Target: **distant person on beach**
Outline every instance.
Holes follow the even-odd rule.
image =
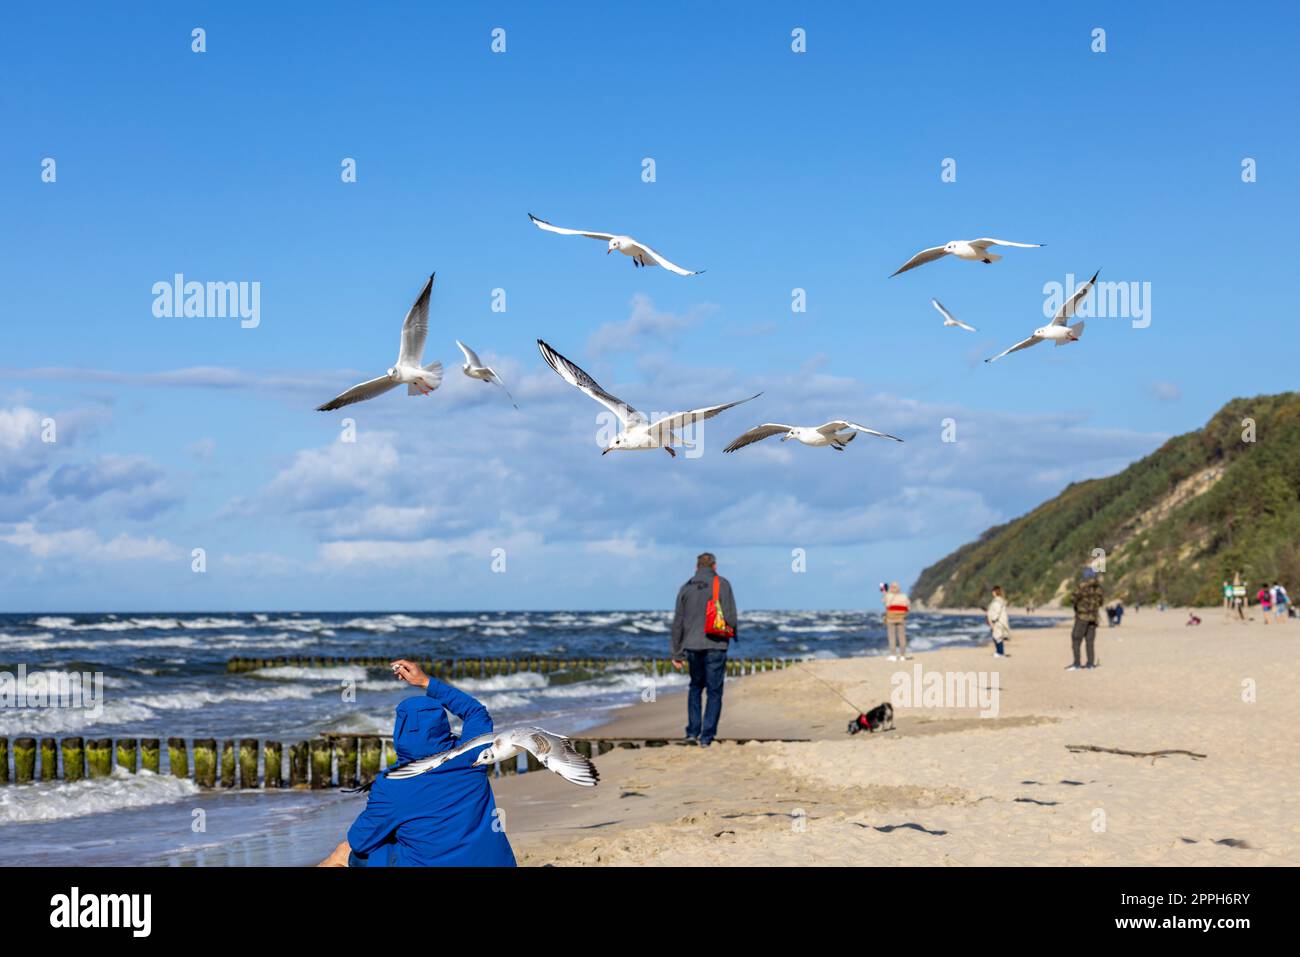
[[[1010,638],[1008,604],[1001,586],[994,586],[992,590],[992,598],[986,612],[986,619],[990,627],[995,648],[994,657],[1008,657],[1004,650],[1004,642]]]
[[[1072,636],[1073,663],[1065,670],[1074,671],[1085,667],[1091,669],[1095,667],[1095,640],[1098,621],[1098,613],[1104,605],[1104,596],[1099,574],[1090,566],[1085,566],[1081,579],[1070,598],[1075,614]],[[1080,656],[1081,646],[1086,643],[1087,661],[1086,665],[1081,664]]]
[[[1245,609],[1247,601],[1246,594],[1246,586],[1241,577],[1241,573],[1239,572],[1234,576],[1233,587],[1233,604],[1238,614],[1239,620],[1246,621]]]
[[[687,700],[688,720],[685,735],[687,740],[705,747],[710,746],[716,736],[720,718],[729,641],[737,635],[737,610],[731,583],[716,573],[716,557],[709,552],[697,556],[697,567],[694,576],[679,589],[671,631],[671,656],[673,667],[679,671],[688,666],[690,678]],[[707,701],[701,715],[701,700],[707,688]]]
[[[1264,623],[1265,625],[1269,624],[1272,607],[1272,592],[1269,585],[1266,581],[1258,591],[1256,597],[1259,604]]]
[[[1275,617],[1280,618],[1284,617],[1287,613],[1287,606],[1289,603],[1289,596],[1285,589],[1280,583],[1275,582],[1272,586],[1272,602]]]
[[[907,652],[906,619],[910,609],[910,601],[907,595],[901,591],[899,583],[894,581],[887,588],[881,585],[883,603],[885,610],[885,624],[891,651],[888,661],[910,660]]]
[[[392,781],[381,771],[371,787],[366,806],[333,853],[319,866],[515,866],[516,862],[508,840],[500,826],[486,766],[472,766],[479,754],[470,751],[423,775]],[[411,685],[426,689],[425,695],[404,699],[397,707],[392,742],[400,763],[415,760],[450,750],[463,740],[494,731],[491,716],[481,703],[469,695],[427,675],[414,662],[399,660],[391,665],[397,677]],[[459,739],[450,733],[447,710],[463,721]]]
[[[1225,620],[1230,619],[1233,602],[1233,587],[1232,583],[1225,579],[1222,584],[1223,606]]]

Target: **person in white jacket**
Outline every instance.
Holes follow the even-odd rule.
[[[1008,607],[1003,590],[1000,586],[995,586],[992,590],[992,598],[986,612],[986,618],[991,630],[992,639],[995,647],[994,657],[1008,657],[1004,650],[1004,642],[1011,637],[1009,622]]]

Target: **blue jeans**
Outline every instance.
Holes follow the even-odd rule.
[[[727,653],[724,647],[716,650],[686,650],[691,681],[688,692],[688,721],[686,732],[687,737],[698,737],[702,744],[710,744],[716,735],[721,712]],[[708,696],[701,724],[701,697],[707,686]]]

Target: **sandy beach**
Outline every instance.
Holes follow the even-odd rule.
[[[493,786],[521,865],[1283,865],[1300,863],[1300,794],[1295,785],[1300,759],[1300,696],[1295,695],[1300,621],[1227,623],[1219,609],[1201,611],[1202,626],[1185,627],[1186,610],[1129,612],[1120,628],[1099,628],[1097,670],[1066,672],[1071,646],[1066,624],[1013,638],[1005,660],[982,648],[951,648],[918,654],[905,664],[872,657],[817,661],[792,669],[728,681],[720,737],[807,738],[801,742],[616,750],[598,757],[601,786],[586,792],[544,773],[500,779]],[[850,736],[844,732],[853,710],[811,675],[827,681],[865,709],[890,699],[893,676],[901,671],[910,685],[926,673],[969,673],[988,695],[996,682],[996,714],[982,717],[979,705],[898,707],[894,732]],[[617,720],[587,733],[594,737],[678,737],[683,731],[685,702],[678,692],[624,710]],[[1072,745],[1137,752],[1188,751],[1154,758],[1068,749]]]

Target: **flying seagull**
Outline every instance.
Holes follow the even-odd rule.
[[[599,774],[590,759],[578,753],[568,738],[537,727],[525,727],[499,732],[492,732],[475,737],[446,752],[398,765],[385,773],[390,779],[401,780],[421,775],[465,753],[483,749],[472,766],[483,766],[514,758],[521,751],[528,751],[545,767],[572,783],[584,787],[593,787],[597,785]],[[368,785],[353,790],[360,791],[369,789]]]
[[[723,451],[729,453],[772,436],[783,433],[782,442],[793,439],[812,447],[830,446],[838,451],[843,451],[848,442],[852,441],[859,432],[900,442],[901,438],[871,429],[846,420],[834,420],[817,427],[804,427],[773,423],[763,424],[746,432],[732,441]]]
[[[608,242],[607,255],[615,250],[632,258],[634,266],[641,267],[661,266],[670,271],[683,276],[698,275],[704,271],[690,271],[671,262],[644,243],[641,243],[629,236],[601,232],[577,230],[559,227],[542,220],[529,213],[530,220],[541,229],[563,235],[578,235]]]
[[[331,411],[358,402],[373,398],[405,383],[408,395],[422,394],[427,396],[440,386],[442,379],[442,364],[436,361],[426,366],[421,366],[428,326],[428,315],[431,290],[435,277],[431,274],[403,322],[399,355],[396,364],[387,370],[386,374],[354,386],[328,402],[318,407],[316,411]]]
[[[1002,259],[1001,255],[988,252],[988,247],[993,246],[1028,248],[1039,248],[1046,244],[1026,244],[990,238],[983,238],[969,241],[951,241],[942,246],[931,247],[918,253],[892,274],[891,278],[916,267],[950,255],[963,259],[982,262],[987,264]]]
[[[1072,326],[1066,325],[1068,319],[1072,318],[1078,305],[1091,290],[1099,274],[1099,269],[1091,279],[1077,288],[1073,294],[1058,310],[1051,324],[1036,329],[1032,335],[997,355],[984,361],[991,362],[1011,353],[1025,349],[1046,340],[1053,340],[1058,347],[1079,340],[1083,332],[1085,324],[1082,320]]]
[[[973,332],[977,331],[974,327],[955,319],[937,300],[932,298],[931,302],[934,307],[944,318],[943,326],[948,327],[958,327]]]
[[[601,454],[616,450],[636,450],[662,448],[675,458],[676,453],[671,445],[677,438],[675,431],[713,417],[730,408],[758,397],[761,393],[735,402],[668,415],[652,423],[646,416],[607,392],[583,370],[539,339],[537,343],[543,358],[561,378],[607,408],[619,419],[622,429]]]
[[[476,353],[470,348],[456,339],[456,344],[464,354],[465,362],[461,368],[466,376],[488,383],[495,383],[503,389],[514,407],[519,409],[500,376],[491,368],[483,364]]]

